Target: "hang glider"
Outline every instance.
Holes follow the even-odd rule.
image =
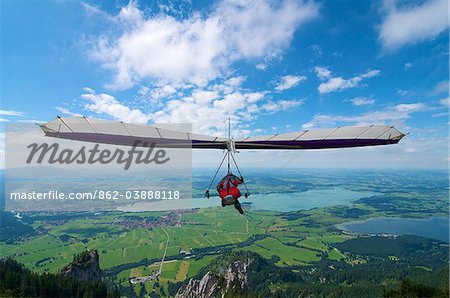
[[[315,149],[327,149],[387,145],[398,143],[405,135],[392,126],[377,125],[363,126],[344,126],[335,128],[307,130],[298,132],[251,137],[233,140],[230,135],[230,122],[229,120],[228,138],[215,137],[165,129],[155,126],[132,124],[122,122],[93,119],[82,117],[58,117],[53,120],[40,126],[46,136],[74,140],[119,145],[134,146],[138,140],[142,145],[145,143],[164,148],[222,149],[226,150],[221,162],[209,186],[205,192],[205,196],[209,199],[209,192],[226,158],[227,160],[227,174],[219,183],[216,188],[221,199],[223,208],[227,205],[233,205],[242,214],[244,214],[238,199],[241,195],[238,185],[244,183],[246,199],[250,194],[234,156],[237,149],[262,149],[266,150],[275,149],[281,150],[290,149],[296,150]],[[234,175],[231,170],[231,164],[235,167],[240,177]]]
[[[392,126],[379,125],[359,126],[344,126],[333,128],[308,130],[289,133],[250,137],[239,139],[223,138],[176,131],[146,125],[132,124],[116,121],[94,119],[83,117],[58,117],[53,120],[40,126],[46,136],[74,140],[110,144],[132,146],[137,139],[143,142],[154,143],[157,147],[174,148],[215,149],[235,150],[240,149],[292,149],[296,150],[315,149],[325,149],[372,146],[395,144],[399,142],[405,135]]]

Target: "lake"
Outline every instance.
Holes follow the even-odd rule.
[[[264,210],[284,212],[303,210],[307,210],[315,208],[339,205],[350,205],[352,202],[364,197],[368,197],[376,195],[378,193],[354,191],[344,188],[336,187],[334,188],[309,190],[304,192],[282,193],[260,194],[255,194],[247,199],[241,199],[240,202],[252,202],[252,210]]]
[[[366,233],[384,233],[400,235],[414,235],[443,241],[449,243],[449,217],[433,217],[426,219],[396,218],[380,217],[382,218],[374,218],[362,221],[354,221],[338,225],[337,227],[346,231]]]
[[[364,197],[368,197],[378,194],[374,192],[358,191],[353,191],[345,188],[335,187],[336,188],[317,189],[301,192],[281,193],[259,194],[253,194],[248,198],[241,197],[239,202],[247,202],[252,204],[252,210],[263,210],[283,212],[302,210],[308,210],[314,208],[341,205],[349,205],[354,201]],[[151,211],[156,210],[182,209],[189,208],[201,208],[216,207],[220,206],[220,197],[212,196],[209,200],[205,198],[198,198],[178,200],[183,205],[166,204],[161,202],[139,203],[118,208],[118,210],[125,211],[142,211],[147,210]]]

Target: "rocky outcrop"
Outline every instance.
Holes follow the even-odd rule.
[[[235,261],[229,265],[229,267],[225,270],[224,277],[226,283],[225,292],[226,294],[231,290],[240,292],[244,290],[247,286],[248,282],[248,268],[249,264],[241,261]]]
[[[218,297],[218,281],[216,276],[213,272],[208,272],[201,280],[191,279],[189,281],[185,288],[178,291],[175,297],[182,298],[195,298]]]
[[[241,261],[234,261],[225,269],[223,273],[217,273],[209,272],[203,276],[202,280],[190,279],[188,283],[184,288],[180,288],[175,297],[178,298],[196,298],[219,297],[223,297],[228,293],[241,293],[245,291],[248,283],[248,268],[249,264]]]
[[[61,274],[65,276],[74,278],[78,280],[87,281],[101,281],[101,271],[99,265],[99,256],[97,250],[92,250],[83,252],[75,257],[72,263],[68,265],[61,270]]]

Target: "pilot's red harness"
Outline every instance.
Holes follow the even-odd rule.
[[[216,188],[223,203],[223,205],[231,205],[235,204],[238,199],[241,195],[238,185],[243,183],[243,181],[231,173],[229,173],[219,182]]]
[[[238,190],[238,185],[243,183],[241,179],[230,173],[222,179],[219,183],[217,187],[218,192],[222,199],[223,199],[224,196],[229,195],[233,195],[236,199],[241,196],[239,189]]]

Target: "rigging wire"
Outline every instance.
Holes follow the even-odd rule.
[[[250,194],[250,193],[248,189],[245,181],[239,167],[238,166],[236,161],[233,155],[231,153],[231,156],[233,160],[235,166],[241,178],[245,188],[247,195],[248,197]]]
[[[206,195],[208,199],[209,197],[209,191],[211,188],[225,160],[226,157],[227,159],[227,175],[231,174],[231,158],[234,164],[234,165],[237,170],[244,185],[246,192],[245,197],[248,197],[250,194],[249,190],[238,165],[235,159],[232,151],[232,147],[231,145],[227,146],[227,150],[215,173],[213,178],[211,181],[209,186],[205,192],[205,197]],[[228,137],[230,143],[231,141],[231,119],[229,116],[228,121]]]
[[[277,172],[279,172],[285,168],[289,165],[295,160],[303,153],[302,150],[299,150],[294,156],[294,157],[290,159],[280,168],[279,167]]]
[[[230,174],[231,173],[230,168],[230,158],[231,152],[229,151],[227,151],[227,168],[228,166],[227,170],[227,174]]]
[[[213,178],[207,190],[208,194],[209,192],[209,190],[214,182],[220,169],[221,168],[224,161],[227,155],[227,152],[222,159],[221,163],[220,163],[218,168],[217,169]]]

